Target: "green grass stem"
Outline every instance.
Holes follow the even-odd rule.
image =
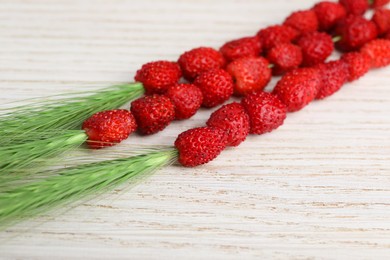
[[[173,162],[177,157],[178,153],[176,149],[172,148],[168,150],[159,150],[145,154],[122,159],[110,160],[96,163],[92,163],[58,170],[55,176],[49,177],[8,190],[0,193],[0,228],[4,228],[9,225],[24,219],[32,217],[63,204],[73,202],[91,195],[96,195],[133,180],[139,176],[147,174]]]

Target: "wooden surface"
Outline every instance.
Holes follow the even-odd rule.
[[[178,166],[167,167],[135,187],[111,193],[90,201],[76,204],[61,213],[51,213],[32,221],[22,223],[0,234],[0,259],[179,259],[251,259],[381,259],[390,258],[390,68],[370,72],[366,77],[345,87],[329,99],[312,104],[300,112],[289,115],[284,125],[275,132],[261,136],[251,136],[240,147],[227,150],[215,162],[193,169],[184,169]],[[132,80],[135,71],[145,62],[158,59],[175,60],[184,51],[201,45],[217,47],[230,39],[253,34],[265,26],[280,22],[293,10],[307,8],[315,4],[315,0],[223,0],[153,1],[113,0],[81,1],[71,0],[0,0],[0,95],[2,103],[27,98],[100,87]],[[177,134],[186,129],[204,124],[210,112],[205,110],[190,120],[173,124],[164,131],[151,137],[133,137],[127,143],[172,144]]]

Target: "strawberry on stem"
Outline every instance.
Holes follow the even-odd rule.
[[[222,106],[221,108],[212,113],[208,121],[207,122],[207,126],[212,127],[219,128],[225,132],[226,138],[227,146],[237,146],[244,141],[249,133],[250,128],[249,121],[249,117],[241,104],[235,102]]]
[[[390,10],[388,9],[381,8],[376,10],[372,18],[372,20],[375,24],[378,30],[378,34],[381,35],[385,34],[386,32],[390,31]]]
[[[203,100],[203,96],[201,90],[196,86],[192,84],[177,84],[170,87],[167,91],[165,95],[170,99],[173,104],[175,108],[175,119],[178,120],[187,119],[193,116],[197,112],[201,105]]]
[[[108,110],[96,113],[83,122],[82,128],[88,136],[87,144],[90,148],[94,149],[98,149],[115,145],[117,143],[119,143],[123,140],[127,139],[129,135],[135,131],[137,127],[136,121],[133,115],[130,111],[122,109],[115,110]]]
[[[319,26],[319,22],[316,13],[312,10],[301,10],[303,11],[298,11],[294,12],[288,17],[286,19],[283,24],[291,27],[297,30],[301,35],[307,33],[313,32],[318,30]]]
[[[203,95],[203,99],[202,106],[209,108],[214,107],[223,103],[229,99],[233,93],[233,80],[229,73],[222,69],[213,69],[215,70],[210,70],[199,75],[194,82],[194,83],[201,91]]]
[[[366,19],[360,16],[350,15],[339,22],[335,30],[336,35],[340,36],[340,41],[337,42],[336,45],[340,50],[345,51],[352,51],[357,50],[363,46],[366,43],[376,38],[378,34],[376,26],[373,22]]]
[[[168,87],[178,82],[181,76],[181,71],[179,66],[176,62],[164,61],[155,61],[143,65],[137,72],[135,78],[136,81],[143,83],[146,93],[150,95],[153,94],[161,94],[165,93]]]
[[[146,96],[136,100],[131,103],[131,110],[137,122],[139,128],[138,129],[141,134],[146,135],[153,134],[162,130],[167,126],[174,120],[175,116],[175,107],[167,96],[156,95]]]
[[[263,90],[270,81],[272,75],[271,70],[269,67],[269,62],[265,58],[261,57],[246,57],[234,61],[229,64],[227,68],[227,72],[232,76],[234,83],[234,94],[238,96],[243,96],[256,91]]]
[[[260,55],[261,53],[262,48],[261,43],[257,36],[253,36],[255,37],[246,37],[231,41],[230,41],[226,43],[220,48],[220,52],[222,53],[226,60],[230,62],[231,61],[241,58],[246,57],[256,57]]]
[[[319,29],[322,31],[329,31],[334,28],[338,21],[346,16],[346,10],[341,4],[333,2],[327,1],[323,1],[321,2],[316,4],[313,8],[313,9],[317,16],[319,24]]]
[[[217,69],[225,67],[225,60],[222,54],[216,50],[212,48],[206,47],[199,47],[186,52],[180,56],[178,62],[182,70],[184,76],[187,80],[191,81],[195,79],[199,75],[202,73],[212,69]]]
[[[321,32],[311,32],[313,33],[308,33],[304,35],[299,39],[297,44],[301,47],[303,57],[303,61],[302,66],[313,66],[317,64],[322,63],[331,55],[334,49],[333,39],[328,34]]]
[[[369,71],[371,65],[369,56],[363,53],[357,52],[350,52],[345,54],[344,53],[341,58],[346,64],[349,71],[348,76],[348,81],[353,81],[358,79],[364,75]]]
[[[390,40],[384,39],[376,39],[364,45],[362,49],[361,48],[361,52],[365,54],[370,58],[371,64],[371,68],[377,68],[384,67],[390,65]]]
[[[269,93],[263,92],[258,92],[250,94],[242,99],[241,103],[244,108],[249,116],[250,126],[250,133],[253,134],[258,134],[258,135],[270,132],[275,129],[282,125],[286,117],[287,110],[285,105],[274,95]]]
[[[277,95],[280,100],[286,105],[289,112],[294,112],[300,110],[314,100],[321,86],[321,76],[318,70],[313,68],[301,68],[289,72],[284,75],[279,81],[273,91],[273,93]]]
[[[318,66],[319,71],[320,71],[322,83],[317,95],[315,99],[323,99],[333,94],[339,90],[344,84],[348,80],[349,74],[348,66],[344,60],[340,60],[336,61],[332,61]]]
[[[284,43],[290,43],[298,37],[299,33],[297,30],[289,26],[285,25],[274,25],[261,30],[257,33],[257,36],[260,40],[264,49],[268,50],[277,45]]]
[[[302,51],[300,47],[294,44],[290,43],[285,43],[277,45],[270,50],[267,55],[267,58],[270,63],[273,64],[272,71],[274,75],[281,75],[291,70],[298,68],[301,64],[303,60]]]
[[[180,164],[186,167],[193,167],[201,165],[209,162],[214,159],[224,150],[226,146],[226,142],[225,131],[218,128],[210,127],[201,127],[188,130],[180,134],[177,138],[175,142],[175,146],[179,152],[179,156],[178,160]]]
[[[363,15],[369,8],[369,0],[339,0],[339,3],[344,6],[348,14],[359,15]]]

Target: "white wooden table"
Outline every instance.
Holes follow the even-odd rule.
[[[390,68],[370,72],[366,77],[345,87],[329,99],[312,104],[299,113],[290,114],[282,127],[275,132],[261,136],[252,136],[239,147],[225,151],[218,159],[207,165],[192,169],[184,169],[178,166],[167,167],[137,186],[114,192],[87,202],[77,203],[60,213],[50,213],[33,221],[24,222],[0,234],[0,259],[145,259],[253,259],[390,259]],[[143,63],[158,59],[175,60],[183,51],[199,46],[218,47],[227,40],[253,34],[265,26],[281,22],[292,10],[309,8],[316,0],[217,0],[165,0],[161,1],[107,0],[88,1],[84,0],[0,0],[0,97],[2,103],[27,98],[101,87],[132,80],[134,73]],[[203,125],[211,111],[204,110],[190,120],[172,124],[165,131],[150,137],[132,137],[127,143],[172,144],[177,134],[188,128]]]

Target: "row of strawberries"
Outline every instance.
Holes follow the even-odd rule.
[[[185,166],[196,166],[208,162],[216,157],[227,146],[238,146],[249,133],[260,134],[272,131],[283,124],[287,112],[298,111],[315,99],[322,99],[333,94],[347,82],[360,78],[371,68],[386,66],[390,63],[390,40],[375,40],[378,36],[389,39],[390,31],[390,11],[382,8],[376,10],[372,20],[367,20],[362,16],[370,6],[367,0],[340,0],[339,3],[324,1],[317,4],[311,9],[292,13],[282,25],[271,26],[260,31],[256,36],[243,38],[225,43],[219,51],[206,47],[196,48],[181,55],[178,62],[158,61],[145,64],[136,74],[135,80],[143,83],[147,95],[131,103],[131,111],[123,110],[104,111],[96,114],[84,122],[83,127],[89,137],[88,145],[92,148],[99,148],[112,145],[125,139],[137,129],[142,134],[152,134],[162,130],[172,121],[186,119],[194,115],[201,106],[209,108],[222,104],[230,98],[233,93],[237,96],[245,96],[240,103],[232,103],[222,107],[212,114],[205,127],[189,130],[179,135],[174,145],[179,151],[179,162]],[[349,52],[336,61],[324,63],[334,50],[333,40],[340,50]],[[282,75],[272,93],[262,92],[273,75]],[[387,4],[388,1],[373,1],[372,6],[377,7]],[[182,76],[190,83],[179,83]]]

